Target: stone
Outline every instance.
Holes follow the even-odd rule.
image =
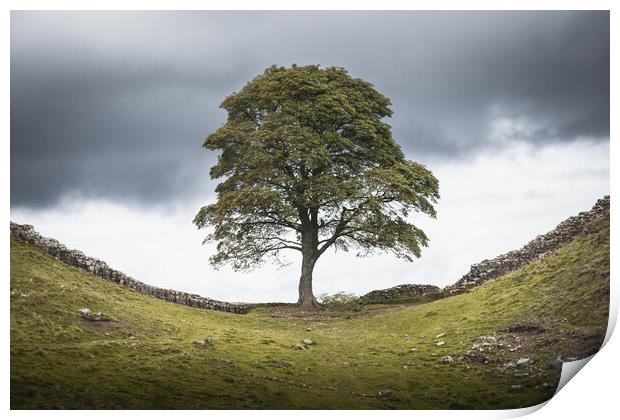
[[[471,361],[479,363],[487,363],[488,361],[487,357],[486,357],[482,351],[470,349],[470,350],[465,351],[464,356]]]
[[[423,298],[427,299],[434,296],[439,297],[441,292],[440,288],[433,285],[407,284],[403,284],[391,288],[372,291],[358,299],[364,304],[381,303],[392,303]]]
[[[500,345],[495,337],[491,336],[481,336],[476,338],[472,344],[471,349],[483,351],[487,348],[499,347]]]
[[[213,340],[209,338],[206,338],[202,340],[197,340],[192,343],[196,346],[205,347],[209,347],[213,346]]]
[[[527,365],[531,363],[533,363],[530,358],[521,358],[517,360],[516,365],[517,366],[523,366]]]
[[[414,352],[418,351],[418,349],[414,347],[415,348],[411,348],[410,351],[410,352]]]
[[[307,345],[311,345],[315,344],[311,339],[307,338],[302,341],[303,343],[303,344]]]
[[[440,358],[440,361],[443,363],[453,363],[453,358],[450,356],[444,356]]]
[[[305,344],[297,343],[293,345],[293,348],[297,350],[305,350],[306,348]]]
[[[79,310],[81,316],[85,318],[89,318],[90,317],[92,313],[90,309],[87,308],[83,308]]]
[[[440,347],[445,345],[445,342],[444,341],[440,341],[436,343],[436,346]]]
[[[389,389],[383,389],[379,391],[378,392],[378,397],[384,399],[390,399],[394,398],[395,395],[393,390]]]
[[[440,338],[446,335],[446,333],[444,332],[439,334],[438,334],[434,337],[436,338]]]

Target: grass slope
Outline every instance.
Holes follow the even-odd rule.
[[[193,409],[216,408],[515,408],[536,404],[552,397],[560,372],[547,365],[559,355],[581,357],[594,353],[601,344],[607,325],[609,293],[609,219],[600,219],[590,226],[591,234],[581,236],[563,248],[527,266],[463,294],[420,305],[369,306],[354,312],[328,310],[306,312],[290,307],[261,307],[243,316],[181,306],[145,296],[63,264],[18,239],[11,238],[11,408],[178,408]],[[494,335],[503,346],[483,351],[487,364],[463,356],[478,336]],[[93,322],[79,318],[80,307],[102,312],[113,319],[108,322]],[[521,358],[531,358],[533,363],[524,367],[504,366]],[[307,337],[316,342],[301,351],[292,347]],[[454,363],[441,363],[440,357],[451,355]],[[436,346],[437,341],[446,341],[443,347]]]

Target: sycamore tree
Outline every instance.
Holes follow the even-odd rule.
[[[391,128],[383,119],[391,116],[390,101],[367,82],[350,76],[344,68],[294,65],[290,68],[273,66],[244,86],[242,90],[227,97],[220,106],[229,113],[226,123],[206,139],[203,147],[220,152],[216,165],[211,168],[211,178],[223,180],[216,188],[217,201],[201,208],[193,222],[200,228],[212,228],[205,241],[217,242],[217,253],[210,258],[215,267],[228,263],[236,270],[250,270],[267,261],[284,264],[283,252],[296,251],[301,254],[301,276],[299,282],[299,304],[306,307],[318,306],[312,291],[313,270],[318,259],[330,248],[343,250],[356,249],[361,256],[380,251],[389,251],[409,261],[420,256],[421,247],[427,246],[428,238],[411,220],[412,213],[420,212],[435,218],[434,204],[438,198],[438,181],[425,166],[407,159],[391,135]]]

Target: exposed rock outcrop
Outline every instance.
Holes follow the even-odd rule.
[[[184,292],[161,288],[149,285],[139,281],[119,271],[112,269],[103,261],[86,255],[81,251],[68,248],[54,239],[44,237],[37,233],[31,225],[23,225],[11,222],[10,227],[11,233],[69,265],[83,269],[97,276],[107,279],[136,291],[168,301],[189,306],[235,313],[245,313],[249,310],[250,306],[219,301]]]
[[[541,257],[546,253],[557,249],[568,243],[581,233],[587,233],[587,226],[589,222],[603,216],[608,217],[610,205],[610,197],[606,196],[597,201],[590,211],[582,212],[561,222],[555,229],[543,235],[538,236],[519,250],[512,251],[489,260],[484,260],[477,264],[472,265],[469,272],[459,279],[455,284],[444,289],[449,294],[461,293],[470,288],[480,285],[487,281],[517,269],[536,259]]]

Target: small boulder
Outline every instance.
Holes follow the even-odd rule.
[[[530,364],[533,363],[530,358],[521,358],[517,360],[516,365],[517,366],[525,366]]]
[[[213,346],[214,343],[212,339],[208,338],[206,338],[202,340],[197,340],[193,342],[194,347],[195,346],[202,347],[209,347]]]
[[[436,335],[435,338],[440,338],[446,335],[446,333],[444,332],[441,333]]]
[[[479,363],[486,363],[489,361],[488,360],[484,353],[480,351],[476,350],[472,350],[470,349],[464,353],[464,356],[471,361]]]
[[[84,308],[80,309],[80,315],[85,318],[89,318],[92,314],[91,310],[87,308]]]
[[[440,361],[443,363],[453,363],[453,358],[450,356],[444,356],[440,358]]]
[[[303,340],[303,344],[308,345],[313,345],[314,343],[311,339],[307,338]]]
[[[436,346],[440,347],[445,345],[445,342],[444,341],[440,341],[436,343]]]
[[[293,348],[296,350],[305,350],[306,348],[307,347],[303,344],[301,343],[297,343],[293,345]]]
[[[484,347],[493,347],[498,346],[498,342],[496,338],[492,336],[481,336],[477,338],[476,339],[472,345],[471,349],[479,349],[483,350]]]
[[[384,399],[393,399],[395,395],[394,393],[395,392],[390,389],[382,389],[377,394],[379,398]]]

